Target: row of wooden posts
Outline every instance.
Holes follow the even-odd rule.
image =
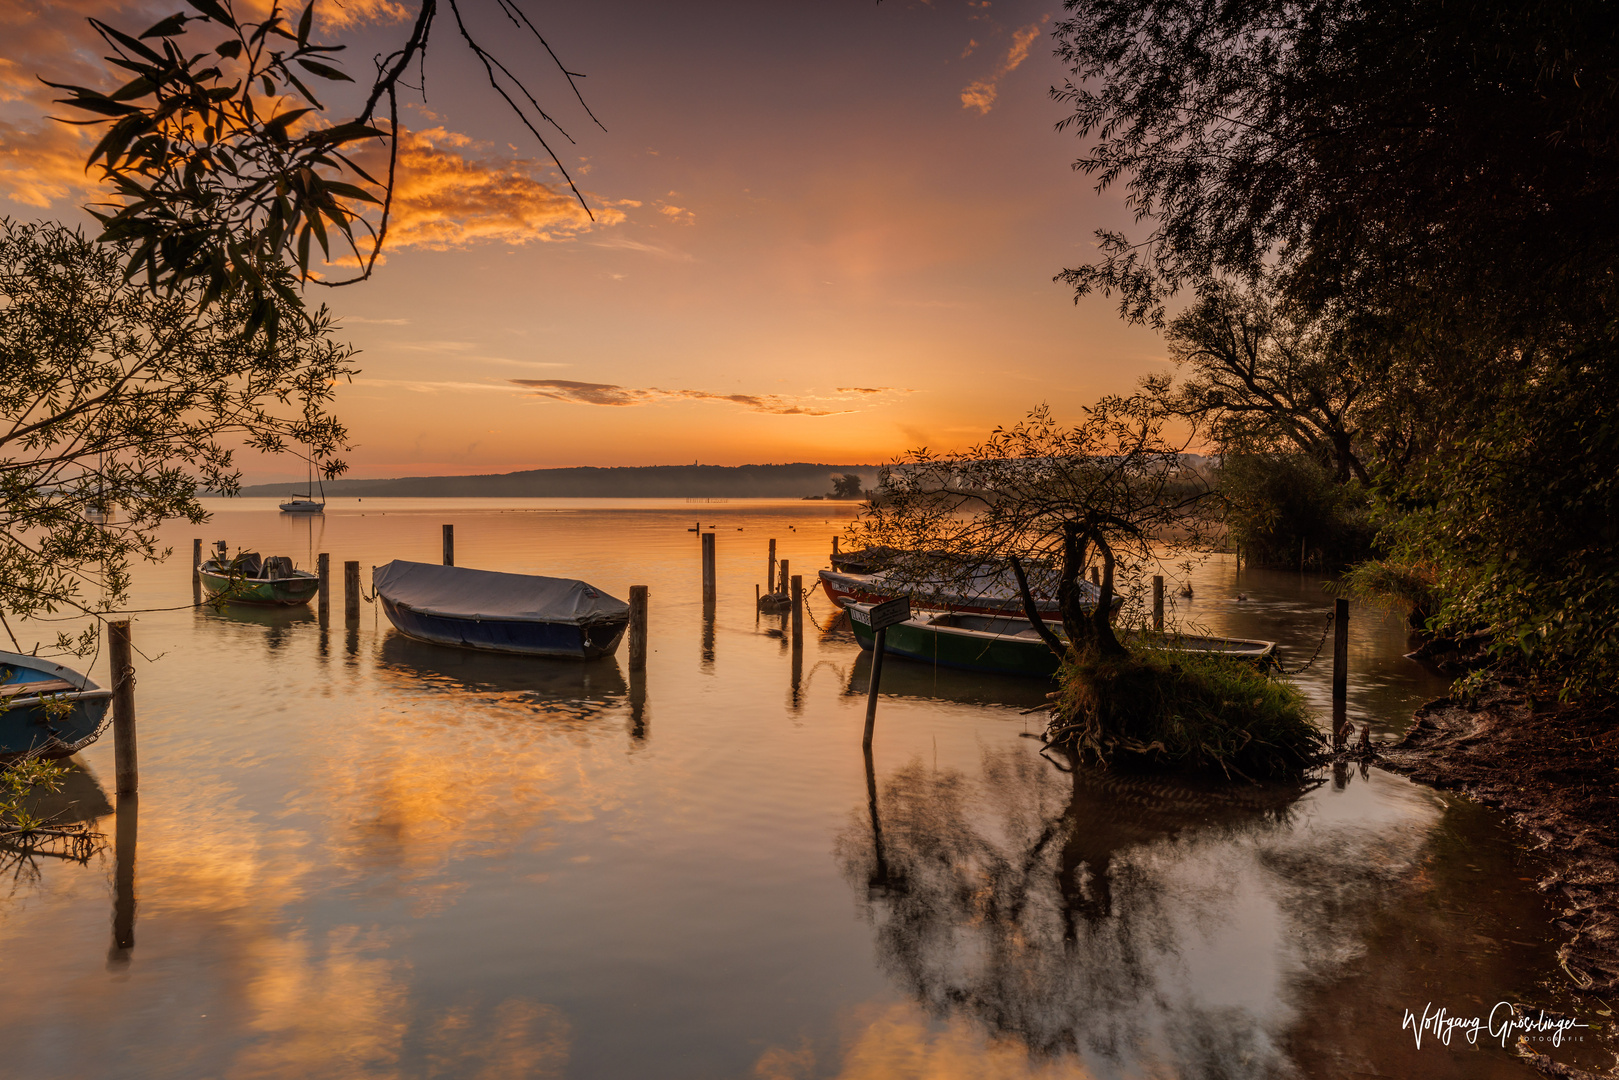
[[[114,692],[112,701],[117,793],[134,796],[139,788],[135,724],[133,652],[128,619],[108,623],[109,658]],[[1349,603],[1339,598],[1335,604],[1332,694],[1335,742],[1340,741],[1347,694]],[[788,559],[776,559],[776,539],[768,541],[767,581],[775,592],[790,596],[792,633],[795,641],[802,641],[804,596],[802,575],[791,575]],[[644,671],[648,649],[647,618],[649,590],[645,585],[630,586],[629,665],[632,672]],[[702,586],[705,605],[715,602],[717,592],[715,533],[701,533]],[[344,562],[344,609],[346,622],[358,622],[361,598],[359,561]],[[323,621],[328,617],[330,602],[330,554],[317,555],[317,614]],[[1153,576],[1153,630],[1164,631],[1164,576]],[[454,525],[443,524],[443,565],[454,565]],[[194,539],[194,580],[202,561],[202,539]],[[880,654],[874,658],[874,680],[880,668]],[[1098,583],[1098,570],[1092,567],[1092,582]]]

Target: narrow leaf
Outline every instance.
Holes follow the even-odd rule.
[[[299,58],[295,62],[310,72],[320,77],[334,81],[354,81],[351,77],[341,70],[326,64],[317,61]]]
[[[184,33],[184,27],[189,17],[181,12],[163,20],[156,24],[140,35],[140,39],[159,38],[165,38]]]

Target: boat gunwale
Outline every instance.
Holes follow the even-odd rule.
[[[1273,654],[1277,644],[1273,641],[1206,635],[1165,634],[1163,645],[1150,645],[1145,647],[1233,656],[1245,659],[1265,659]],[[954,618],[966,614],[970,617],[995,618],[1000,616],[987,616],[946,610],[918,609],[910,619],[898,625],[908,625],[964,638],[1022,643],[1043,642],[1041,638],[1022,636],[1035,629],[1027,618],[1012,617],[1006,621],[1025,623],[1029,629],[1014,634],[952,626],[938,623],[939,618]],[[1239,646],[1258,646],[1257,650],[1231,649],[1189,649],[1175,643],[1189,641],[1220,643]],[[845,610],[858,608],[867,612],[874,604],[846,599],[844,603]],[[1128,632],[1124,635],[1126,643],[1139,635]],[[1055,620],[1045,619],[1045,623],[1059,623]]]
[[[214,559],[209,559],[198,565],[198,575],[230,581],[239,581],[258,585],[302,581],[319,581],[319,574],[295,568],[290,576],[274,578],[239,575],[222,570]]]

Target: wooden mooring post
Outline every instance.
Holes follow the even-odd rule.
[[[711,532],[701,534],[702,580],[703,595],[706,600],[714,598],[717,592],[716,577],[716,541],[715,534]]]
[[[329,553],[319,553],[317,557],[317,575],[318,579],[317,608],[318,618],[323,622],[328,619],[330,606],[330,560]]]
[[[860,618],[869,621],[874,633],[873,657],[863,741],[863,748],[869,758],[874,732],[876,707],[885,652],[887,627],[907,620],[911,617],[910,598],[906,596],[887,601],[873,606]]]
[[[1162,575],[1153,575],[1153,630],[1161,634],[1164,629],[1164,613],[1165,609],[1164,592],[1164,579]]]
[[[134,795],[138,792],[138,765],[134,697],[134,673],[129,620],[119,620],[108,623],[109,662],[111,670],[116,792],[119,796]]]
[[[774,592],[776,579],[776,547],[777,543],[775,539],[769,539],[768,544],[768,551],[767,574],[765,581],[766,591]]]
[[[201,538],[194,538],[193,543],[193,571],[194,575],[200,573],[200,566],[203,560],[202,552],[203,548],[203,542]]]
[[[344,595],[345,619],[347,623],[357,623],[359,619],[360,605],[360,565],[358,561],[345,561],[344,566]]]
[[[794,575],[791,579],[791,618],[792,632],[795,642],[803,637],[803,609],[804,601],[802,576]]]
[[[445,523],[442,527],[442,561],[444,566],[454,566],[454,525]]]
[[[1339,598],[1335,604],[1333,670],[1332,687],[1333,703],[1337,705],[1346,703],[1347,695],[1349,621],[1349,603],[1347,599]]]
[[[632,671],[644,670],[646,664],[647,648],[647,621],[649,588],[645,585],[631,585],[629,593],[630,619],[628,631],[629,639],[629,666]]]
[[[871,750],[874,734],[876,710],[886,642],[886,628],[879,628],[875,633],[874,647],[863,738],[863,748],[868,755]]]
[[[778,594],[785,595],[788,593],[789,583],[789,560],[782,558],[779,562],[779,583],[775,590]]]

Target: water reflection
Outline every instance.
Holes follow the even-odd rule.
[[[1442,803],[1394,780],[1360,774],[1384,792],[1380,813],[1388,813],[1388,796],[1404,793],[1403,829],[1378,820],[1349,820],[1321,786],[1219,788],[1177,779],[1132,777],[1047,760],[1016,747],[984,750],[980,776],[907,764],[879,783],[868,757],[866,803],[836,840],[837,861],[875,935],[878,961],[885,973],[936,1022],[973,1024],[991,1045],[1014,1040],[1041,1070],[1074,1056],[1090,1071],[1195,1077],[1295,1075],[1301,1061],[1313,1064],[1305,1075],[1510,1076],[1522,1066],[1497,1048],[1426,1058],[1400,1030],[1400,1007],[1445,1002],[1455,1015],[1485,1015],[1498,999],[1547,1001],[1547,990],[1520,986],[1546,915],[1531,901],[1510,907],[1521,875],[1510,850],[1481,831],[1485,815],[1464,803]],[[1468,911],[1487,896],[1491,930]],[[1420,961],[1407,954],[1414,946],[1433,953]],[[1551,1008],[1577,1009],[1553,994]],[[1345,983],[1365,987],[1345,1001]]]
[[[644,676],[608,664],[587,670],[399,641],[384,621],[284,626],[286,645],[271,654],[261,642],[276,626],[156,610],[140,624],[152,656],[139,689],[149,731],[136,861],[121,859],[112,816],[92,866],[40,859],[42,875],[10,895],[0,880],[0,953],[17,973],[0,1000],[0,1073],[43,1077],[185,1075],[232,1077],[663,1076],[922,1078],[1257,1075],[1291,1061],[1300,1076],[1494,1076],[1480,1055],[1400,1055],[1399,1007],[1525,993],[1557,973],[1546,911],[1532,908],[1534,870],[1513,866],[1505,840],[1470,826],[1449,803],[1375,770],[1311,792],[1280,816],[1249,808],[1230,822],[1194,797],[1097,790],[1036,760],[1015,713],[1044,703],[1044,685],[888,664],[875,762],[854,764],[859,707],[870,662],[835,621],[804,637],[796,665],[789,615],[764,614],[745,632],[746,577],[722,574],[728,668],[710,677],[683,516],[690,508],[461,517],[457,527],[491,568],[586,577],[618,595],[632,581],[675,597]],[[424,503],[414,517],[359,516],[373,500],[329,517],[333,566],[437,558],[445,503]],[[1327,597],[1295,579],[1239,603],[1198,579],[1195,611],[1208,620],[1300,620],[1288,647],[1313,649]],[[222,531],[262,550],[299,551],[309,521],[285,521],[268,501],[264,511],[221,508]],[[801,569],[825,549],[794,504],[770,513],[753,535],[787,536]],[[187,565],[138,570],[134,602],[157,610],[185,601]],[[1410,662],[1379,653],[1351,672],[1351,708],[1374,675],[1394,686]],[[109,977],[109,931],[140,954]],[[103,738],[87,757],[111,776],[111,741]],[[851,887],[871,923],[847,918]],[[945,769],[895,768],[914,754]],[[649,743],[654,683],[661,739]],[[1390,723],[1408,707],[1390,695]]]
[[[792,635],[791,648],[790,682],[788,698],[789,712],[796,717],[802,713],[804,705],[804,686],[803,655],[804,645],[802,633]]]
[[[997,1038],[1016,1038],[1038,1057],[1074,1052],[1129,1068],[1158,1061],[1187,1076],[1264,1074],[1253,1066],[1276,1057],[1260,1017],[1185,993],[1183,964],[1202,928],[1218,921],[1240,886],[1214,873],[1182,874],[1186,852],[1284,828],[1303,787],[1250,789],[1234,795],[1176,781],[1136,779],[1069,766],[1065,777],[1040,757],[1015,749],[985,751],[982,780],[912,764],[890,775],[879,796],[868,779],[870,826],[844,832],[837,841],[840,862],[876,929],[879,962],[930,1014],[943,1019],[965,1011]]]
[[[629,691],[615,658],[607,657],[589,661],[518,656],[449,647],[419,641],[391,631],[384,636],[379,651],[378,671],[388,679],[407,682],[411,687],[439,693],[496,696],[504,704],[519,704],[538,712],[563,714],[570,718],[585,718],[622,705]]]
[[[67,826],[69,835],[0,840],[0,885],[13,894],[20,886],[36,884],[42,877],[42,860],[57,860],[85,864],[102,848],[102,838],[93,830],[95,822],[111,812],[111,806],[97,779],[76,754],[62,762],[66,769],[55,792],[38,786],[23,794],[21,806],[30,815],[54,825]],[[72,833],[72,826],[88,827],[83,834]]]
[[[135,874],[138,835],[139,795],[122,795],[119,799],[116,811],[115,826],[114,905],[112,925],[112,941],[107,960],[109,969],[128,965],[135,942],[134,932],[136,907]]]
[[[298,627],[316,623],[316,616],[308,606],[266,606],[226,603],[219,605],[207,604],[196,609],[199,621],[204,624],[222,624],[263,627],[267,630],[264,637],[266,646],[272,653],[280,651],[294,638]],[[203,624],[201,629],[205,634],[214,628]]]
[[[706,674],[714,674],[716,635],[716,603],[714,595],[705,594],[702,607],[701,654],[701,669]]]
[[[648,736],[648,726],[651,719],[647,701],[645,670],[631,670],[629,684],[630,706],[630,736],[638,743],[645,742]]]
[[[885,660],[879,692],[881,697],[891,696],[974,705],[998,705],[1031,710],[1049,704],[1047,696],[1055,684],[1045,680],[962,671],[909,660],[903,657],[889,656]],[[855,657],[844,693],[864,698],[868,692],[872,663],[872,654],[863,650]]]

